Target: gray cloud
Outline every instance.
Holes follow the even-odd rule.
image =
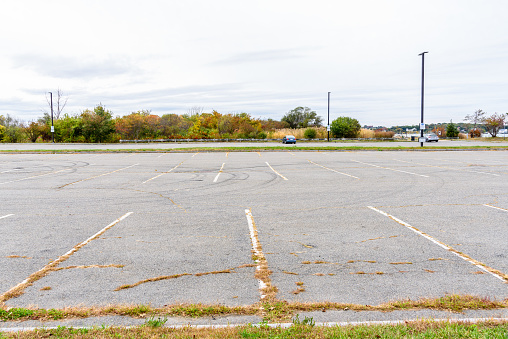
[[[107,77],[125,74],[140,70],[132,62],[125,58],[114,58],[110,57],[105,59],[96,59],[90,56],[85,56],[77,58],[73,57],[60,56],[56,57],[52,56],[37,56],[25,54],[16,56],[13,60],[13,64],[15,68],[20,68],[29,69],[41,75],[48,76],[56,78],[69,79],[77,78],[82,79],[88,79],[98,77]]]

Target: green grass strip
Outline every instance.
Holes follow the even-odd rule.
[[[178,153],[201,152],[240,152],[281,151],[464,151],[468,150],[479,151],[504,151],[508,150],[508,146],[439,146],[425,147],[403,146],[307,146],[266,146],[232,147],[227,146],[219,147],[196,147],[174,148],[151,148],[129,149],[71,149],[51,150],[45,149],[23,150],[0,150],[0,153],[15,154],[46,153],[52,154],[57,153],[162,153]]]
[[[413,321],[395,325],[356,325],[327,327],[323,326],[316,326],[312,319],[306,318],[304,322],[294,321],[292,325],[287,327],[279,326],[273,327],[266,324],[246,325],[234,327],[218,328],[205,328],[187,327],[175,328],[160,326],[150,326],[150,324],[130,328],[120,327],[110,327],[76,328],[60,326],[55,329],[40,328],[35,330],[12,333],[0,332],[0,338],[36,339],[41,338],[189,338],[289,338],[351,338],[355,339],[374,338],[447,338],[451,339],[460,338],[508,338],[508,323],[501,321],[488,321],[475,323],[453,322],[443,322],[428,320]]]

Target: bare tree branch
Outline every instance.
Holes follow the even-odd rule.
[[[57,90],[56,97],[53,99],[55,100],[53,106],[53,116],[55,120],[58,120],[66,105],[68,100],[68,97],[64,98],[63,93],[63,92],[60,88]],[[47,92],[46,95],[46,100],[48,104],[50,111],[51,109],[51,102],[50,97]],[[42,111],[46,114],[47,112]]]

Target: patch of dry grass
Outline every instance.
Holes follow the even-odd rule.
[[[322,302],[303,303],[297,302],[289,302],[272,299],[263,301],[261,309],[259,304],[244,306],[229,307],[222,305],[182,304],[169,305],[159,308],[143,305],[113,305],[101,307],[72,307],[55,310],[10,308],[4,307],[0,309],[0,320],[39,320],[43,321],[56,319],[97,317],[111,315],[117,315],[141,318],[149,316],[168,316],[199,317],[215,315],[263,315],[265,319],[270,321],[290,319],[295,313],[328,310],[385,311],[420,309],[446,310],[456,312],[461,312],[468,309],[473,310],[501,309],[508,308],[508,300],[498,301],[483,297],[464,295],[448,295],[440,298],[423,298],[416,300],[406,300],[394,301],[378,305],[366,305],[342,303]],[[305,289],[303,282],[296,282],[297,289]]]
[[[363,127],[360,131],[359,136],[359,138],[372,138],[376,137],[373,135],[375,134],[373,130],[367,129],[363,129]]]
[[[302,128],[294,129],[287,128],[283,129],[279,129],[268,133],[268,138],[275,139],[281,139],[285,136],[287,135],[291,135],[295,136],[296,139],[305,139],[304,133],[307,128]],[[320,138],[322,139],[327,137],[327,134],[326,127],[312,127],[316,132],[316,138]]]

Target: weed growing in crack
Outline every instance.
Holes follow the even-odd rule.
[[[302,320],[299,319],[299,314],[295,314],[297,315],[292,319],[292,323],[297,326],[300,325],[313,327],[315,326],[315,322],[313,318],[314,317],[306,317]]]
[[[166,317],[163,318],[159,317],[157,318],[153,317],[149,317],[151,318],[147,319],[144,325],[152,328],[156,328],[161,327],[167,322],[168,318]]]

